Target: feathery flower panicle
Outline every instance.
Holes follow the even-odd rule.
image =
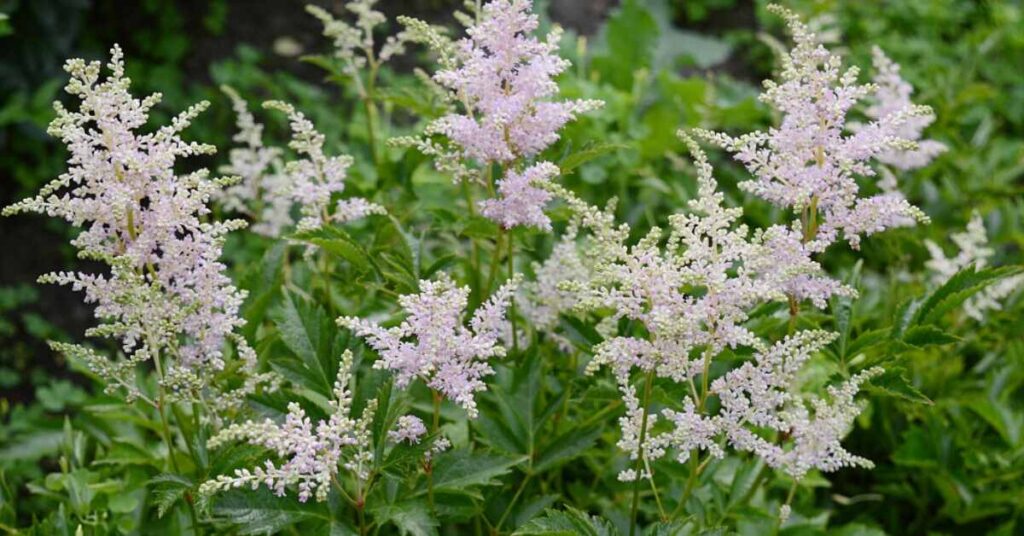
[[[932,258],[925,263],[931,274],[931,282],[937,286],[944,283],[958,272],[972,266],[976,269],[986,268],[995,252],[988,244],[988,238],[983,221],[979,213],[974,212],[964,232],[952,234],[951,239],[959,250],[956,256],[947,258],[941,246],[930,240],[924,240]],[[964,302],[964,311],[970,317],[979,322],[984,322],[987,311],[1000,310],[1002,300],[1024,286],[1024,275],[1017,275],[1002,279],[988,286]]]
[[[354,24],[346,21],[337,19],[327,11],[315,5],[307,5],[306,10],[323,23],[323,35],[331,39],[335,49],[334,56],[343,62],[343,72],[355,81],[357,91],[362,98],[367,96],[367,81],[361,74],[362,69],[369,67],[376,70],[380,64],[387,61],[394,56],[404,53],[406,44],[409,39],[409,32],[403,31],[388,37],[377,51],[374,35],[374,29],[387,21],[384,14],[374,9],[377,0],[356,0],[345,3],[345,8],[355,16]]]
[[[556,54],[561,33],[557,28],[542,41],[533,35],[538,26],[538,17],[531,12],[531,0],[493,0],[484,5],[476,23],[467,29],[468,36],[455,44],[454,57],[456,65],[437,72],[433,79],[451,91],[451,101],[463,103],[463,113],[451,113],[434,122],[431,130],[445,135],[461,149],[463,156],[484,164],[494,162],[503,163],[537,154],[558,139],[558,130],[577,115],[597,108],[603,104],[598,101],[582,100],[557,101],[558,86],[554,78],[568,68],[569,62]]]
[[[72,242],[83,257],[101,261],[112,267],[109,275],[62,272],[42,276],[41,281],[67,285],[85,293],[85,301],[96,304],[95,316],[103,322],[86,334],[119,339],[127,359],[118,365],[82,348],[71,352],[88,358],[87,363],[110,382],[108,388],[124,387],[132,398],[141,394],[134,386],[133,365],[155,358],[165,385],[187,397],[206,386],[208,372],[224,368],[224,343],[234,341],[253,380],[268,379],[256,374],[244,340],[234,332],[244,323],[237,312],[246,294],[233,286],[219,258],[225,234],[244,225],[242,221],[204,222],[211,197],[232,180],[209,178],[205,170],[179,176],[174,169],[179,158],[215,152],[212,146],[182,140],[179,134],[208,105],[204,102],[193,106],[153,133],[138,132],[148,122],[149,110],[161,100],[157,93],[139,101],[130,94],[130,80],[125,77],[122,50],[114,45],[108,65],[110,76],[101,80],[101,63],[72,59],[64,67],[71,76],[65,90],[81,102],[76,112],[55,103],[56,115],[47,132],[62,139],[69,151],[68,170],[33,197],[4,209],[4,215],[31,211],[65,219],[83,230]]]
[[[474,394],[486,388],[481,378],[494,372],[487,359],[505,356],[506,349],[498,343],[508,324],[505,315],[519,281],[515,278],[499,288],[490,299],[476,310],[467,327],[463,321],[470,291],[468,287],[457,287],[449,277],[443,276],[437,281],[420,281],[421,293],[401,296],[399,303],[408,316],[397,327],[385,328],[374,322],[353,317],[338,318],[338,324],[351,330],[366,341],[380,355],[373,367],[393,371],[397,387],[403,388],[418,377],[431,388],[464,408],[472,419],[478,414]]]
[[[388,438],[395,443],[399,443],[404,441],[410,444],[418,444],[420,440],[427,432],[426,426],[420,418],[414,415],[404,415],[399,418],[394,429],[388,432]]]
[[[577,292],[571,287],[588,284],[590,277],[590,267],[585,263],[577,241],[577,230],[571,226],[555,245],[549,257],[542,263],[533,263],[532,269],[535,276],[534,280],[525,282],[516,299],[519,312],[536,331],[544,333],[555,341],[563,351],[569,352],[571,348],[570,341],[555,331],[561,314],[572,312],[577,306]]]
[[[721,430],[733,448],[754,453],[772,467],[782,469],[795,478],[802,478],[810,468],[830,472],[845,466],[871,467],[871,463],[846,451],[840,443],[861,410],[854,399],[861,383],[881,373],[881,368],[869,369],[851,378],[838,387],[830,386],[827,390],[831,401],[816,397],[811,399],[812,415],[799,394],[792,391],[798,373],[811,356],[835,339],[835,334],[822,331],[801,331],[769,347],[757,351],[754,362],[747,362],[714,381],[711,390],[720,400],[721,410],[715,417]],[[756,431],[765,429],[790,434],[789,447],[768,441]]]
[[[224,209],[251,216],[255,221],[249,229],[258,234],[269,237],[279,237],[283,230],[294,223],[291,216],[292,200],[288,195],[289,177],[283,173],[280,148],[264,146],[262,140],[263,124],[257,122],[246,103],[232,87],[222,86],[222,91],[230,98],[237,117],[238,132],[233,136],[233,141],[241,145],[232,149],[229,154],[229,164],[221,168],[221,172],[242,178],[239,182],[224,189],[218,197]]]
[[[482,215],[496,222],[506,229],[510,229],[518,225],[529,226],[546,231],[551,231],[551,221],[543,211],[545,206],[553,197],[551,193],[539,186],[552,180],[560,174],[559,167],[549,162],[539,162],[520,172],[509,170],[504,178],[500,179],[497,183],[499,198],[480,201],[480,211]]]
[[[263,104],[265,108],[281,111],[288,116],[293,135],[289,147],[304,157],[287,163],[285,170],[289,177],[291,198],[300,205],[302,217],[296,228],[301,231],[317,229],[334,221],[345,223],[372,214],[384,214],[384,208],[361,198],[355,198],[339,201],[332,214],[329,206],[332,195],[344,190],[347,171],[353,161],[348,155],[328,157],[324,152],[325,136],[315,129],[313,123],[291,105],[280,101],[269,101]]]
[[[602,211],[589,206],[558,185],[547,186],[568,204],[580,229],[590,231],[586,262],[590,272],[585,279],[558,285],[576,291],[578,309],[610,312],[608,325],[615,326],[622,317],[642,324],[646,336],[619,335],[613,327],[596,347],[588,368],[589,373],[606,364],[613,372],[625,402],[626,413],[620,420],[622,435],[619,446],[644,467],[624,470],[618,477],[626,481],[650,476],[649,462],[673,450],[681,463],[687,461],[692,451],[700,449],[720,458],[725,442],[740,450],[752,450],[770,464],[802,477],[805,466],[828,470],[860,460],[846,456],[837,443],[847,429],[840,425],[860,412],[851,401],[857,386],[867,375],[835,391],[831,404],[814,402],[813,424],[831,427],[813,436],[811,413],[803,406],[793,378],[806,360],[834,338],[825,332],[801,332],[766,351],[764,342],[745,326],[750,311],[761,304],[796,296],[822,308],[833,295],[853,296],[853,290],[827,277],[812,259],[798,227],[775,226],[752,233],[738,222],[743,210],[725,207],[705,155],[689,137],[682,136],[694,157],[698,178],[698,197],[690,201],[691,212],[671,215],[669,237],[656,228],[634,245],[628,246],[629,227],[616,224],[610,210]],[[666,408],[659,414],[648,414],[631,383],[636,370],[689,385],[691,395],[682,401],[681,410]],[[717,379],[703,395],[697,394],[696,383],[707,385],[711,362],[726,349],[744,346],[761,350],[754,364],[748,363]],[[771,427],[794,434],[787,450],[766,441],[749,428]],[[707,413],[706,397],[719,396],[723,410],[716,414]],[[666,421],[671,429],[655,433],[655,424]]]
[[[910,98],[914,88],[900,76],[900,65],[888,58],[878,46],[874,46],[872,50],[874,73],[873,82],[877,87],[873,104],[864,111],[866,115],[876,121],[914,107]],[[948,149],[946,145],[934,140],[922,140],[923,130],[935,120],[934,114],[929,112],[907,118],[904,123],[896,128],[895,135],[899,138],[916,142],[917,147],[912,149],[894,149],[880,153],[876,158],[881,162],[901,170],[909,170],[924,167]]]
[[[255,489],[264,484],[278,496],[284,496],[289,488],[298,488],[298,501],[305,502],[312,496],[319,502],[326,500],[335,476],[343,469],[362,482],[369,478],[373,462],[372,435],[371,427],[376,405],[376,399],[369,400],[360,417],[351,417],[352,396],[350,391],[352,358],[351,351],[346,351],[343,355],[333,391],[334,397],[329,403],[331,412],[327,420],[318,421],[315,426],[298,403],[290,402],[284,422],[277,423],[269,419],[259,422],[252,421],[231,425],[208,440],[208,447],[213,448],[240,440],[271,450],[283,463],[267,459],[262,467],[236,470],[234,476],[222,475],[203,484],[199,491],[206,496],[217,492],[247,486]]]
[[[851,133],[847,115],[859,102],[876,93],[877,85],[857,83],[859,71],[855,66],[842,73],[840,57],[830,53],[792,12],[773,4],[770,9],[786,19],[796,46],[784,57],[780,82],[767,80],[761,99],[782,113],[782,122],[778,127],[737,137],[701,130],[696,131],[698,135],[727,150],[750,171],[754,178],[740,184],[744,189],[778,206],[804,212],[811,223],[806,240],[813,251],[821,251],[838,239],[840,233],[853,248],[859,247],[860,236],[895,227],[910,226],[928,218],[898,193],[886,192],[865,197],[861,196],[857,178],[876,176],[870,162],[894,151],[913,149],[917,144],[900,136],[907,133],[907,123],[931,114],[930,108],[907,104],[896,109],[887,109],[871,123],[860,125]],[[821,216],[820,227],[816,222],[819,211]]]

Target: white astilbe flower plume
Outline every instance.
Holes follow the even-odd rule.
[[[872,50],[874,72],[873,81],[877,87],[872,105],[866,109],[865,114],[872,119],[878,121],[913,107],[913,103],[910,99],[914,88],[900,76],[900,66],[887,57],[879,47],[875,46]],[[916,142],[917,148],[888,150],[877,155],[877,159],[881,162],[901,170],[909,170],[924,167],[948,149],[946,145],[934,140],[921,140],[923,130],[935,120],[935,115],[929,112],[907,118],[901,125],[897,126],[895,134],[899,138]]]
[[[814,252],[821,251],[838,239],[840,233],[853,248],[859,248],[860,237],[895,227],[910,226],[927,220],[926,216],[898,193],[888,191],[864,197],[856,178],[876,176],[870,162],[895,150],[914,149],[916,144],[902,137],[907,122],[932,114],[929,108],[909,104],[889,111],[870,123],[860,125],[851,134],[847,115],[854,106],[879,90],[874,84],[859,84],[856,66],[841,73],[841,59],[826,49],[794,13],[773,4],[768,8],[786,18],[795,47],[784,57],[780,82],[767,80],[761,99],[778,110],[783,117],[779,127],[735,137],[698,129],[697,134],[733,153],[735,158],[746,166],[754,178],[740,184],[742,188],[778,206],[803,212],[805,239]]]
[[[354,24],[334,17],[327,11],[315,5],[307,5],[306,10],[323,23],[323,35],[331,39],[335,49],[334,56],[342,61],[344,73],[352,78],[357,92],[363,98],[367,98],[369,84],[380,64],[387,61],[394,56],[402,54],[409,37],[406,31],[387,37],[378,52],[373,34],[376,27],[386,22],[384,14],[374,9],[377,0],[356,0],[345,3],[345,9],[355,16]],[[368,67],[373,70],[373,74],[364,75],[362,71]]]
[[[989,260],[995,252],[988,244],[988,239],[984,224],[980,214],[974,212],[964,232],[952,234],[951,239],[959,250],[956,256],[947,258],[941,246],[930,240],[926,240],[925,244],[932,258],[925,263],[931,274],[931,282],[937,286],[943,284],[957,273],[972,266],[979,270],[988,266]],[[979,322],[984,322],[987,311],[998,310],[1002,308],[1000,301],[1024,286],[1024,275],[1016,275],[1001,279],[991,284],[966,300],[963,305],[964,311],[968,316]]]
[[[207,495],[233,488],[266,486],[279,496],[284,496],[289,488],[297,488],[299,501],[304,502],[313,497],[318,501],[326,500],[333,481],[342,469],[364,483],[369,478],[373,463],[372,437],[371,426],[377,403],[375,399],[369,400],[360,417],[351,417],[352,396],[350,392],[352,353],[347,350],[342,357],[333,391],[334,397],[329,402],[330,414],[327,420],[320,421],[314,425],[297,402],[290,402],[285,420],[280,424],[269,419],[260,422],[252,421],[231,425],[208,440],[208,447],[215,448],[232,442],[243,441],[270,449],[281,462],[268,459],[263,465],[248,469],[237,469],[234,475],[222,475],[201,485],[200,493]]]
[[[751,310],[769,301],[786,301],[788,296],[797,296],[823,308],[831,296],[853,296],[853,290],[827,277],[803,243],[799,227],[776,226],[752,232],[738,222],[743,210],[725,207],[706,157],[690,138],[682,136],[694,156],[698,178],[698,197],[690,201],[691,212],[671,215],[669,237],[656,228],[634,245],[627,245],[629,227],[615,224],[611,210],[598,211],[556,184],[547,187],[567,202],[580,229],[591,232],[583,261],[589,269],[586,279],[558,284],[563,289],[576,291],[577,308],[607,315],[603,322],[605,340],[594,347],[589,373],[607,365],[613,372],[625,402],[626,414],[619,420],[623,435],[618,446],[643,465],[621,472],[620,479],[650,478],[649,462],[673,450],[678,461],[686,462],[694,450],[721,457],[727,441],[737,449],[752,450],[771,464],[801,477],[807,466],[825,470],[859,462],[838,450],[838,442],[847,429],[840,425],[860,412],[851,401],[861,377],[834,391],[831,404],[815,402],[813,417],[802,404],[791,375],[814,353],[833,339],[825,332],[802,332],[767,351],[764,342],[745,326]],[[631,384],[636,370],[647,374],[648,382],[658,378],[684,383],[690,393],[679,410],[668,408],[651,415]],[[709,387],[710,362],[726,349],[744,346],[762,350],[756,365],[746,364]],[[760,445],[747,425],[773,428],[792,435],[786,451],[801,452],[783,463],[783,455],[767,448],[754,450],[740,440]],[[738,401],[747,392],[763,396],[753,414],[742,413],[723,402],[721,414],[708,413],[707,399],[715,395]],[[615,327],[623,317],[642,325],[644,335],[619,334]],[[829,429],[813,436],[805,420]],[[672,430],[654,433],[658,422],[669,422]],[[773,368],[780,358],[784,361],[784,368]]]
[[[249,228],[255,233],[269,237],[279,237],[284,229],[293,225],[291,211],[293,203],[289,195],[289,177],[283,173],[280,148],[264,146],[262,141],[263,125],[256,120],[246,103],[232,87],[222,86],[222,91],[230,98],[237,117],[238,131],[232,140],[241,145],[229,151],[229,164],[221,168],[222,172],[242,178],[239,182],[226,188],[218,198],[225,209],[250,216],[255,221]]]
[[[872,467],[871,462],[848,452],[839,444],[862,409],[854,400],[860,384],[882,372],[879,368],[869,369],[854,376],[838,386],[828,386],[828,400],[812,396],[810,411],[799,393],[793,391],[796,375],[812,355],[835,339],[835,334],[821,331],[801,331],[768,348],[758,351],[753,362],[747,362],[714,381],[710,390],[720,399],[721,411],[713,418],[733,448],[754,453],[772,467],[782,469],[795,478],[802,478],[811,468],[829,472],[848,466]],[[772,443],[759,434],[760,430],[773,430],[789,436],[786,444]]]
[[[571,226],[556,243],[549,257],[542,263],[534,263],[532,269],[536,279],[523,283],[521,292],[517,296],[518,310],[534,329],[545,334],[557,343],[564,352],[571,352],[571,342],[556,331],[560,314],[570,313],[578,306],[578,295],[571,287],[573,283],[586,285],[590,278],[590,268],[584,261],[577,243],[577,230]]]
[[[325,136],[314,128],[313,123],[291,105],[280,101],[267,101],[263,107],[284,112],[288,117],[293,135],[289,147],[303,157],[287,163],[285,170],[289,177],[290,193],[293,200],[300,205],[302,218],[296,226],[299,231],[314,230],[335,221],[343,223],[359,219],[371,214],[384,214],[384,208],[361,198],[340,199],[332,212],[329,207],[332,194],[343,192],[348,169],[354,160],[348,155],[328,157],[324,152]]]
[[[139,132],[149,119],[149,110],[161,100],[158,93],[141,100],[132,97],[120,47],[112,47],[108,78],[101,79],[101,63],[69,59],[64,68],[71,76],[65,90],[81,102],[76,112],[64,108],[59,102],[54,105],[57,115],[47,131],[68,145],[68,171],[42,188],[37,196],[3,209],[4,216],[27,211],[62,218],[83,229],[71,243],[80,250],[80,256],[109,264],[110,274],[58,272],[41,277],[41,281],[67,285],[84,292],[86,301],[96,305],[95,316],[103,323],[87,331],[87,335],[116,338],[127,358],[116,362],[79,346],[58,343],[57,348],[83,358],[89,367],[108,381],[108,391],[122,386],[130,398],[143,397],[135,383],[135,365],[153,359],[164,384],[174,395],[194,399],[209,385],[211,374],[225,367],[225,342],[234,342],[246,373],[245,391],[271,378],[256,373],[254,354],[235,330],[245,323],[237,312],[246,295],[231,283],[219,258],[226,233],[245,225],[240,220],[209,221],[211,197],[232,180],[209,178],[205,169],[181,176],[174,170],[180,158],[215,152],[212,146],[182,140],[179,134],[208,104],[204,102],[193,106],[153,133]],[[221,408],[239,402],[244,392],[214,396],[214,404]]]
[[[475,393],[486,388],[481,378],[494,372],[487,361],[492,357],[503,357],[507,351],[498,341],[507,328],[505,316],[519,279],[511,280],[496,291],[492,297],[475,311],[467,327],[463,321],[470,291],[468,287],[457,287],[449,277],[443,276],[437,281],[420,281],[420,293],[402,296],[399,301],[407,316],[397,327],[385,328],[374,322],[353,317],[338,318],[338,324],[351,330],[366,341],[380,355],[373,367],[393,371],[397,387],[403,388],[415,379],[420,378],[432,389],[464,408],[472,419],[477,416]]]

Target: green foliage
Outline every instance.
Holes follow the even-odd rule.
[[[235,445],[207,450],[206,438],[225,424],[202,418],[204,408],[169,401],[170,448],[157,409],[108,395],[80,363],[51,355],[43,340],[79,340],[84,310],[60,300],[30,285],[38,270],[17,281],[0,280],[0,533],[44,534],[193,534],[193,510],[202,533],[265,534],[432,534],[627,535],[633,486],[614,477],[632,462],[615,446],[623,404],[608,376],[581,374],[602,334],[591,319],[565,315],[557,320],[565,345],[525,328],[510,356],[495,360],[474,421],[449,401],[438,404],[420,381],[398,390],[391,375],[373,367],[377,357],[334,323],[339,315],[360,315],[396,326],[396,298],[443,272],[472,287],[471,310],[505,279],[508,243],[515,245],[514,269],[528,273],[552,251],[552,237],[532,230],[505,231],[464,204],[463,193],[416,151],[386,146],[379,140],[414,132],[446,110],[407,65],[427,66],[432,59],[415,47],[397,68],[383,67],[368,109],[324,43],[299,61],[277,57],[264,46],[241,44],[195,73],[196,34],[230,38],[238,2],[220,0],[187,15],[171,3],[147,0],[137,7],[148,23],[126,32],[90,21],[73,36],[65,26],[111,7],[32,3],[42,22],[28,24],[29,1],[0,6],[0,45],[48,68],[36,73],[6,69],[0,87],[0,168],[4,169],[3,205],[61,173],[65,158],[43,134],[62,83],[58,61],[80,49],[98,56],[114,36],[125,39],[137,87],[166,94],[154,120],[203,97],[214,104],[190,135],[221,148],[211,167],[226,162],[234,118],[217,85],[230,84],[247,100],[280,99],[295,103],[326,135],[328,153],[355,156],[344,195],[365,195],[388,207],[390,214],[271,240],[241,231],[228,238],[225,261],[246,296],[242,334],[257,352],[259,368],[280,374],[282,389],[251,395],[237,418],[281,420],[294,400],[315,421],[326,418],[342,351],[354,351],[353,416],[376,402],[372,423],[373,464],[366,489],[340,481],[322,504],[246,487],[204,497],[197,490],[206,480],[263,464],[269,453],[259,446]],[[878,365],[886,370],[867,384],[866,409],[849,434],[848,449],[875,462],[876,469],[809,475],[798,485],[753,457],[737,454],[675,463],[673,454],[651,466],[660,505],[647,485],[640,491],[640,534],[1017,534],[1024,528],[1024,350],[1019,289],[981,322],[963,315],[963,303],[1023,271],[1024,95],[1019,63],[1024,54],[1024,14],[1017,2],[887,2],[793,1],[785,4],[817,20],[821,32],[837,31],[850,64],[869,65],[871,45],[880,45],[916,87],[915,100],[933,107],[938,121],[925,132],[951,148],[931,166],[901,176],[901,189],[933,219],[930,225],[870,237],[859,253],[835,247],[819,259],[828,270],[859,290],[857,299],[835,299],[825,311],[801,311],[797,327],[830,329],[839,335],[798,380],[810,390]],[[574,65],[558,82],[565,97],[603,99],[606,107],[568,125],[544,156],[561,168],[559,181],[595,205],[617,197],[616,216],[641,237],[695,197],[695,175],[674,132],[697,127],[745,133],[776,121],[757,99],[759,79],[777,68],[768,44],[778,25],[756,2],[748,21],[729,15],[748,8],[735,0],[682,2],[627,0],[616,5],[591,43],[569,33],[562,52]],[[965,269],[940,285],[929,282],[924,237],[948,248],[974,209],[983,214],[994,251],[990,267]],[[788,217],[735,187],[747,174],[724,154],[710,154],[730,206],[744,205],[752,227],[781,221]],[[47,223],[24,239],[71,264],[66,228]],[[776,339],[787,332],[785,304],[752,313],[749,328]],[[430,430],[420,443],[395,443],[387,438],[400,416],[420,415]],[[269,144],[284,146],[287,124],[252,105]],[[150,368],[138,367],[139,386],[153,400],[161,390]],[[656,381],[652,394],[658,409],[683,395]],[[791,491],[793,515],[780,529],[777,512]],[[31,225],[4,221],[3,243]],[[372,112],[377,119],[378,147],[372,147],[365,123]],[[567,225],[565,207],[549,211],[558,233]],[[433,439],[449,437],[451,449],[428,455]],[[235,385],[241,376],[229,368],[220,378]],[[738,363],[751,357],[737,350],[725,358]]]

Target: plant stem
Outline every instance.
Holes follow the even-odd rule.
[[[776,522],[773,534],[776,535],[778,534],[784,521],[782,515],[782,508],[789,508],[791,504],[795,494],[797,488],[798,482],[797,480],[794,480],[790,488],[786,501],[782,507],[780,507],[780,514]]]
[[[517,490],[503,514],[492,529],[495,534],[499,533],[500,529],[504,522],[511,512],[518,499],[524,490],[527,484],[533,475],[528,473],[525,478],[521,482]]]
[[[509,304],[509,320],[511,324],[512,336],[512,352],[518,354],[518,337],[516,325],[516,308],[514,295]],[[507,254],[508,278],[511,282],[514,276],[514,243],[511,231],[507,235]]]
[[[159,352],[154,352],[154,362],[158,378],[158,389],[159,395],[157,404],[157,408],[161,423],[162,433],[163,439],[168,449],[168,455],[172,469],[174,470],[175,474],[183,475],[176,459],[176,453],[171,436],[169,422],[166,415],[165,407],[166,403],[165,398],[164,388],[162,384],[163,372],[161,364]],[[186,496],[184,501],[187,507],[191,522],[193,534],[200,534],[198,518],[190,496]]]
[[[431,390],[432,396],[433,410],[432,433],[436,435],[438,433],[440,424],[440,411],[442,396],[436,390]],[[428,502],[430,510],[436,514],[436,510],[434,500],[432,460],[424,467],[427,473],[428,497]]]
[[[634,470],[635,476],[632,503],[630,518],[630,536],[635,536],[637,524],[637,518],[639,505],[640,481],[642,477],[640,473],[643,464],[644,452],[644,443],[646,439],[646,429],[648,417],[650,399],[654,377],[654,371],[653,369],[647,373],[645,381],[643,400],[643,409],[640,434],[638,445],[637,461],[634,465]]]

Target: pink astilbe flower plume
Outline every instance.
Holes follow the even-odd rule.
[[[209,383],[209,374],[225,367],[225,342],[233,341],[249,375],[242,390],[213,397],[214,406],[232,406],[270,377],[255,373],[256,355],[235,331],[245,323],[237,313],[246,294],[231,283],[219,258],[226,233],[245,225],[240,220],[208,221],[210,198],[233,179],[209,179],[206,169],[180,176],[174,169],[180,158],[215,152],[212,146],[182,140],[179,134],[208,104],[204,102],[193,106],[153,133],[139,132],[149,119],[149,110],[161,100],[157,93],[139,101],[130,94],[130,80],[125,77],[122,50],[114,45],[108,66],[111,75],[101,81],[101,64],[72,58],[64,67],[71,77],[65,91],[81,101],[76,112],[55,103],[57,115],[47,131],[68,145],[68,170],[33,197],[4,209],[4,215],[30,211],[60,217],[83,229],[72,242],[84,257],[101,261],[112,267],[108,275],[63,272],[44,275],[40,281],[64,284],[84,292],[86,301],[96,304],[95,315],[103,322],[86,334],[118,339],[127,358],[116,362],[78,345],[56,344],[57,349],[81,357],[92,370],[109,381],[108,389],[125,388],[130,399],[143,396],[133,381],[135,365],[153,359],[164,384],[179,395],[195,399]]]
[[[855,291],[827,277],[812,258],[799,227],[774,226],[752,232],[739,222],[743,209],[725,207],[705,155],[686,134],[681,135],[695,158],[699,195],[689,203],[691,211],[669,216],[670,233],[656,228],[634,245],[628,245],[629,226],[615,223],[611,209],[603,211],[590,206],[557,184],[546,187],[566,201],[575,218],[574,227],[589,232],[581,280],[559,282],[559,289],[575,291],[577,309],[605,316],[598,328],[605,340],[595,345],[587,370],[590,374],[605,366],[612,371],[623,397],[627,412],[619,419],[623,434],[618,444],[637,465],[619,474],[621,480],[651,477],[650,462],[674,450],[677,461],[686,462],[694,450],[721,458],[727,443],[740,450],[749,450],[799,479],[810,467],[831,471],[843,465],[866,465],[837,446],[859,408],[852,400],[860,383],[877,372],[867,372],[830,391],[830,402],[817,400],[810,411],[803,404],[794,378],[808,358],[834,338],[826,332],[800,332],[771,348],[746,325],[751,311],[763,304],[796,296],[822,308],[832,296],[852,296]],[[678,409],[670,408],[651,414],[633,384],[636,370],[647,376],[646,391],[655,378],[682,383],[689,394]],[[754,363],[747,363],[710,383],[711,364],[723,351],[747,346],[760,352]],[[786,447],[769,443],[747,427],[767,427],[793,434]],[[619,319],[630,319],[644,328],[641,333],[618,333]],[[719,397],[722,410],[710,411],[709,398]]]
[[[231,425],[209,439],[208,448],[217,448],[225,444],[242,441],[269,449],[282,463],[267,459],[262,467],[236,470],[234,475],[222,475],[201,485],[200,492],[206,495],[233,488],[266,486],[279,496],[284,496],[289,488],[298,488],[298,500],[303,503],[313,496],[318,502],[326,500],[336,475],[343,469],[362,482],[369,479],[373,464],[372,434],[371,427],[377,406],[376,398],[369,400],[359,418],[352,417],[351,373],[352,353],[347,351],[343,354],[333,391],[334,398],[328,402],[330,411],[328,419],[313,423],[298,403],[292,401],[282,424],[269,419]]]
[[[433,77],[436,82],[451,91],[452,99],[463,104],[463,113],[451,113],[437,120],[428,130],[444,134],[462,149],[464,156],[482,163],[505,162],[535,155],[557,140],[559,130],[576,115],[599,107],[603,103],[587,100],[553,100],[559,90],[554,78],[568,68],[570,62],[556,55],[561,32],[554,30],[542,41],[533,35],[538,26],[538,16],[531,12],[531,0],[494,0],[484,5],[477,22],[467,30],[468,37],[455,43],[454,58],[455,66],[438,71]]]
[[[903,137],[912,132],[919,119],[930,115],[930,109],[905,102],[901,106],[875,110],[879,115],[871,123],[858,125],[853,133],[847,115],[855,106],[878,91],[878,85],[857,83],[859,71],[855,66],[841,73],[841,60],[818,42],[816,37],[796,15],[774,4],[769,9],[786,18],[795,46],[783,59],[780,82],[767,80],[761,99],[778,110],[783,118],[778,127],[737,137],[701,130],[695,131],[698,135],[730,151],[755,177],[740,184],[742,188],[778,206],[802,212],[807,243],[815,251],[822,251],[842,234],[852,247],[858,248],[861,236],[896,227],[910,226],[928,218],[895,191],[862,197],[857,178],[876,176],[871,162],[891,154],[916,148],[916,143]]]
[[[366,341],[380,355],[373,367],[393,371],[397,387],[403,388],[415,379],[421,379],[431,388],[464,408],[472,419],[477,415],[475,393],[486,388],[481,378],[494,372],[487,361],[492,357],[503,357],[507,350],[500,344],[500,337],[507,329],[506,313],[519,280],[515,278],[504,285],[474,313],[467,328],[463,321],[470,291],[468,287],[457,287],[451,279],[443,275],[438,281],[420,281],[421,293],[402,296],[399,301],[407,316],[397,327],[385,328],[374,322],[353,317],[338,318],[338,324],[351,330]]]

